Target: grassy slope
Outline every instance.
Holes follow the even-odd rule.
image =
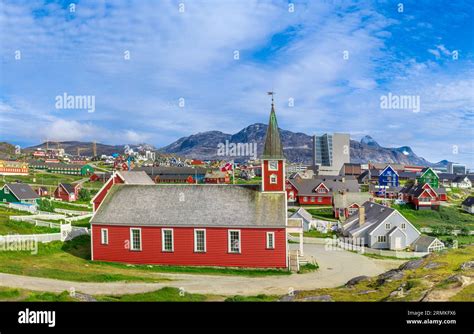
[[[331,296],[332,300],[341,301],[417,301],[424,295],[426,291],[432,287],[442,289],[447,287],[445,283],[446,278],[452,275],[461,273],[459,270],[461,263],[474,259],[474,246],[467,247],[448,251],[438,254],[433,254],[429,257],[424,259],[424,263],[435,262],[441,265],[437,268],[427,269],[422,267],[414,270],[404,271],[404,277],[400,280],[390,282],[382,285],[378,285],[375,277],[360,283],[351,288],[345,287],[311,290],[312,291],[303,291],[298,294],[296,300],[301,300],[308,297],[314,296],[327,295]],[[473,293],[473,285],[465,288],[453,298],[457,300],[465,300],[474,301]],[[400,287],[403,283],[406,284],[407,295],[401,298],[389,297],[390,293]],[[466,272],[461,274],[474,277],[474,272]]]
[[[30,276],[43,277],[82,282],[140,281],[147,282],[155,282],[167,280],[159,277],[159,273],[184,273],[230,275],[258,276],[279,275],[290,275],[287,270],[265,270],[243,269],[190,267],[174,266],[152,266],[140,265],[128,266],[124,264],[90,261],[90,238],[86,236],[81,236],[71,241],[63,243],[59,242],[52,242],[48,244],[39,244],[37,255],[33,255],[29,252],[0,252],[0,272]]]
[[[0,235],[15,234],[29,234],[52,233],[58,233],[60,229],[45,227],[35,226],[29,223],[25,222],[10,221],[9,217],[13,215],[25,215],[20,211],[10,209],[0,206]]]

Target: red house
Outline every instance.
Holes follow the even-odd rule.
[[[273,103],[262,160],[263,170],[263,190],[254,186],[201,184],[145,185],[114,184],[91,220],[91,234],[92,260],[146,264],[200,266],[275,268],[288,268],[287,223],[286,203],[284,183],[284,158]]]
[[[440,198],[437,192],[427,183],[423,184],[423,185],[419,184],[411,185],[405,187],[400,190],[399,197],[401,199],[408,203],[412,203],[416,210],[429,209],[435,209],[439,207],[439,202]]]
[[[149,185],[154,184],[153,180],[143,171],[117,171],[112,174],[108,180],[104,185],[96,194],[92,199],[91,203],[93,206],[94,213],[99,207],[102,202],[110,189],[114,184],[136,184]]]
[[[322,176],[309,179],[298,177],[286,180],[286,189],[288,202],[303,205],[324,205],[331,206],[333,203],[333,194],[340,192],[359,192],[359,186],[354,176]]]
[[[76,185],[64,183],[60,183],[54,192],[54,198],[63,200],[64,201],[70,201],[68,202],[76,201],[78,198],[80,187],[79,185]]]

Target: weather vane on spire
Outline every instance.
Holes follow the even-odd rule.
[[[272,91],[267,92],[268,95],[271,95],[272,99],[272,107],[274,104],[274,97],[275,93]]]

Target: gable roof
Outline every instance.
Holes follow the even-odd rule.
[[[28,184],[22,183],[6,183],[5,185],[18,200],[28,200],[35,199],[39,198],[39,196]]]
[[[307,221],[309,221],[313,220],[313,219],[312,215],[303,208],[300,208],[294,213],[289,217],[292,218],[297,218],[298,215],[302,217]]]
[[[359,205],[359,206],[363,204],[367,201],[372,197],[369,193],[365,192],[347,192],[343,194],[337,193],[335,193],[333,199],[335,208],[345,208],[355,203]]]
[[[471,197],[466,198],[462,203],[462,205],[467,206],[473,206],[474,204],[474,197],[471,196]]]
[[[431,236],[421,235],[419,238],[414,241],[413,246],[417,246],[429,248],[428,247],[432,245],[431,244],[437,240],[439,240],[435,237]]]
[[[379,175],[382,174],[388,169],[392,170],[398,177],[398,173],[390,164],[388,165],[381,171],[380,171]]]
[[[335,193],[340,191],[353,192],[359,192],[359,185],[355,177],[351,176],[332,176],[320,177],[322,176],[309,179],[305,179],[301,178],[291,179],[288,181],[298,190],[298,196],[313,195],[319,195],[324,196],[324,194],[319,194],[314,191],[322,183],[328,188],[330,193]]]
[[[365,223],[361,226],[359,226],[359,210],[350,216],[349,216],[343,226],[344,232],[348,232],[353,235],[367,229],[369,233],[375,229],[387,219],[391,215],[395,212],[399,213],[395,209],[384,206],[373,202],[368,201],[363,204],[363,206],[365,209]]]
[[[419,184],[415,185],[410,185],[403,187],[400,191],[400,193],[403,193],[408,195],[412,195],[415,197],[419,197],[425,190],[424,186],[429,186],[429,187],[435,194],[436,195],[438,194],[435,189],[434,189],[428,184]],[[439,189],[441,188],[436,188]]]
[[[67,183],[60,183],[60,185],[59,186],[63,188],[66,192],[71,193],[75,193],[75,186],[71,184]]]
[[[90,224],[133,226],[200,226],[219,227],[223,226],[244,227],[274,227],[281,228],[285,227],[287,214],[285,209],[286,193],[262,193],[255,187],[224,185],[167,185],[163,184],[149,185],[136,185],[116,184],[110,190],[92,219]]]
[[[145,171],[118,171],[117,173],[122,180],[127,184],[154,184],[153,180],[151,179]]]

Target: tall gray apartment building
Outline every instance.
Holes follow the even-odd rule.
[[[350,138],[349,134],[336,133],[332,134],[324,134],[320,136],[314,135],[313,138],[313,166],[319,165],[321,170],[331,171],[334,173],[338,173],[342,167],[344,163],[350,163]]]

